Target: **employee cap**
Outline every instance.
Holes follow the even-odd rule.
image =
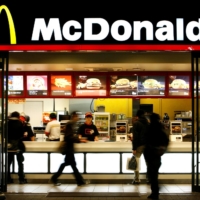
[[[92,113],[90,112],[86,112],[85,115],[85,117],[90,117],[88,116],[92,117]]]

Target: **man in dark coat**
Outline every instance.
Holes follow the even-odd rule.
[[[79,119],[77,112],[73,111],[71,115],[71,120],[66,124],[64,141],[65,143],[65,153],[64,151],[65,157],[64,162],[61,164],[57,172],[51,177],[51,181],[57,186],[61,185],[62,184],[58,182],[58,178],[62,173],[65,167],[66,166],[70,165],[72,167],[77,184],[79,186],[87,184],[89,182],[85,182],[82,176],[79,172],[76,166],[76,164],[74,154],[74,143],[87,142],[85,139],[80,139],[76,136],[75,135],[75,129],[76,123]]]
[[[16,111],[12,113],[8,121],[8,143],[10,146],[8,150],[8,183],[12,183],[14,181],[11,179],[10,172],[10,167],[14,160],[14,156],[16,152],[16,154],[18,165],[18,170],[19,182],[20,184],[27,183],[26,179],[25,178],[23,164],[24,158],[23,153],[25,150],[25,146],[22,141],[24,134],[24,128],[22,123],[20,120],[20,116],[19,112],[16,112]]]
[[[142,110],[138,110],[136,116],[137,114],[138,119],[133,123],[133,132],[132,149],[132,153],[135,155],[137,163],[138,163],[136,170],[135,169],[134,174],[135,176],[133,181],[132,184],[138,184],[140,183],[139,174],[139,170],[140,166],[139,165],[140,161],[139,160],[144,151],[145,147],[147,127],[148,127],[148,122],[144,115],[146,113]]]
[[[164,128],[161,122],[160,121],[160,117],[157,113],[152,113],[150,116],[150,123],[147,134],[146,139],[146,147],[144,153],[145,160],[147,164],[147,173],[150,180],[152,194],[147,197],[150,199],[155,199],[155,200],[159,199],[159,192],[158,177],[159,169],[161,165],[161,157],[165,152],[169,143],[169,139],[167,134],[165,133]]]

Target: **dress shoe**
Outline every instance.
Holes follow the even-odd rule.
[[[140,184],[140,181],[133,180],[131,184],[135,185],[136,184]]]
[[[79,186],[87,185],[91,183],[89,182],[91,181],[87,180],[79,183],[76,184]]]
[[[26,184],[27,183],[27,179],[19,179],[19,184]]]
[[[50,183],[51,181],[54,185],[55,186],[60,186],[61,184],[62,183],[58,182],[59,181],[52,176],[50,180]]]

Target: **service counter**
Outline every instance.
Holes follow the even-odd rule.
[[[115,179],[116,180],[133,179],[133,172],[126,169],[127,158],[132,156],[132,142],[105,142],[99,141],[97,142],[79,143],[75,145],[75,156],[78,168],[85,178],[108,181]],[[49,179],[52,173],[56,172],[60,164],[63,162],[64,156],[57,152],[58,147],[60,142],[49,142],[24,142],[26,147],[26,151],[24,154],[25,159],[24,164],[24,170],[28,179]],[[162,165],[160,169],[160,179],[166,179],[186,183],[191,182],[191,168],[192,152],[191,142],[171,142],[166,153],[162,157]],[[61,179],[73,179],[71,167],[66,167],[64,170],[64,175],[61,176]],[[145,179],[146,167],[144,158],[142,155],[140,166],[141,179]],[[12,168],[15,177],[17,178],[17,172],[18,168],[16,163]]]

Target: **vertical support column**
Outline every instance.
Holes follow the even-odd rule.
[[[9,56],[9,52],[1,52],[0,55],[0,66],[1,76],[0,80],[1,84],[1,156],[0,154],[1,162],[1,168],[0,173],[1,177],[1,192],[7,192],[7,148],[7,127],[8,107],[8,76]],[[5,197],[2,193],[0,196],[0,199],[5,199]],[[5,80],[5,89],[4,86],[4,78]]]

